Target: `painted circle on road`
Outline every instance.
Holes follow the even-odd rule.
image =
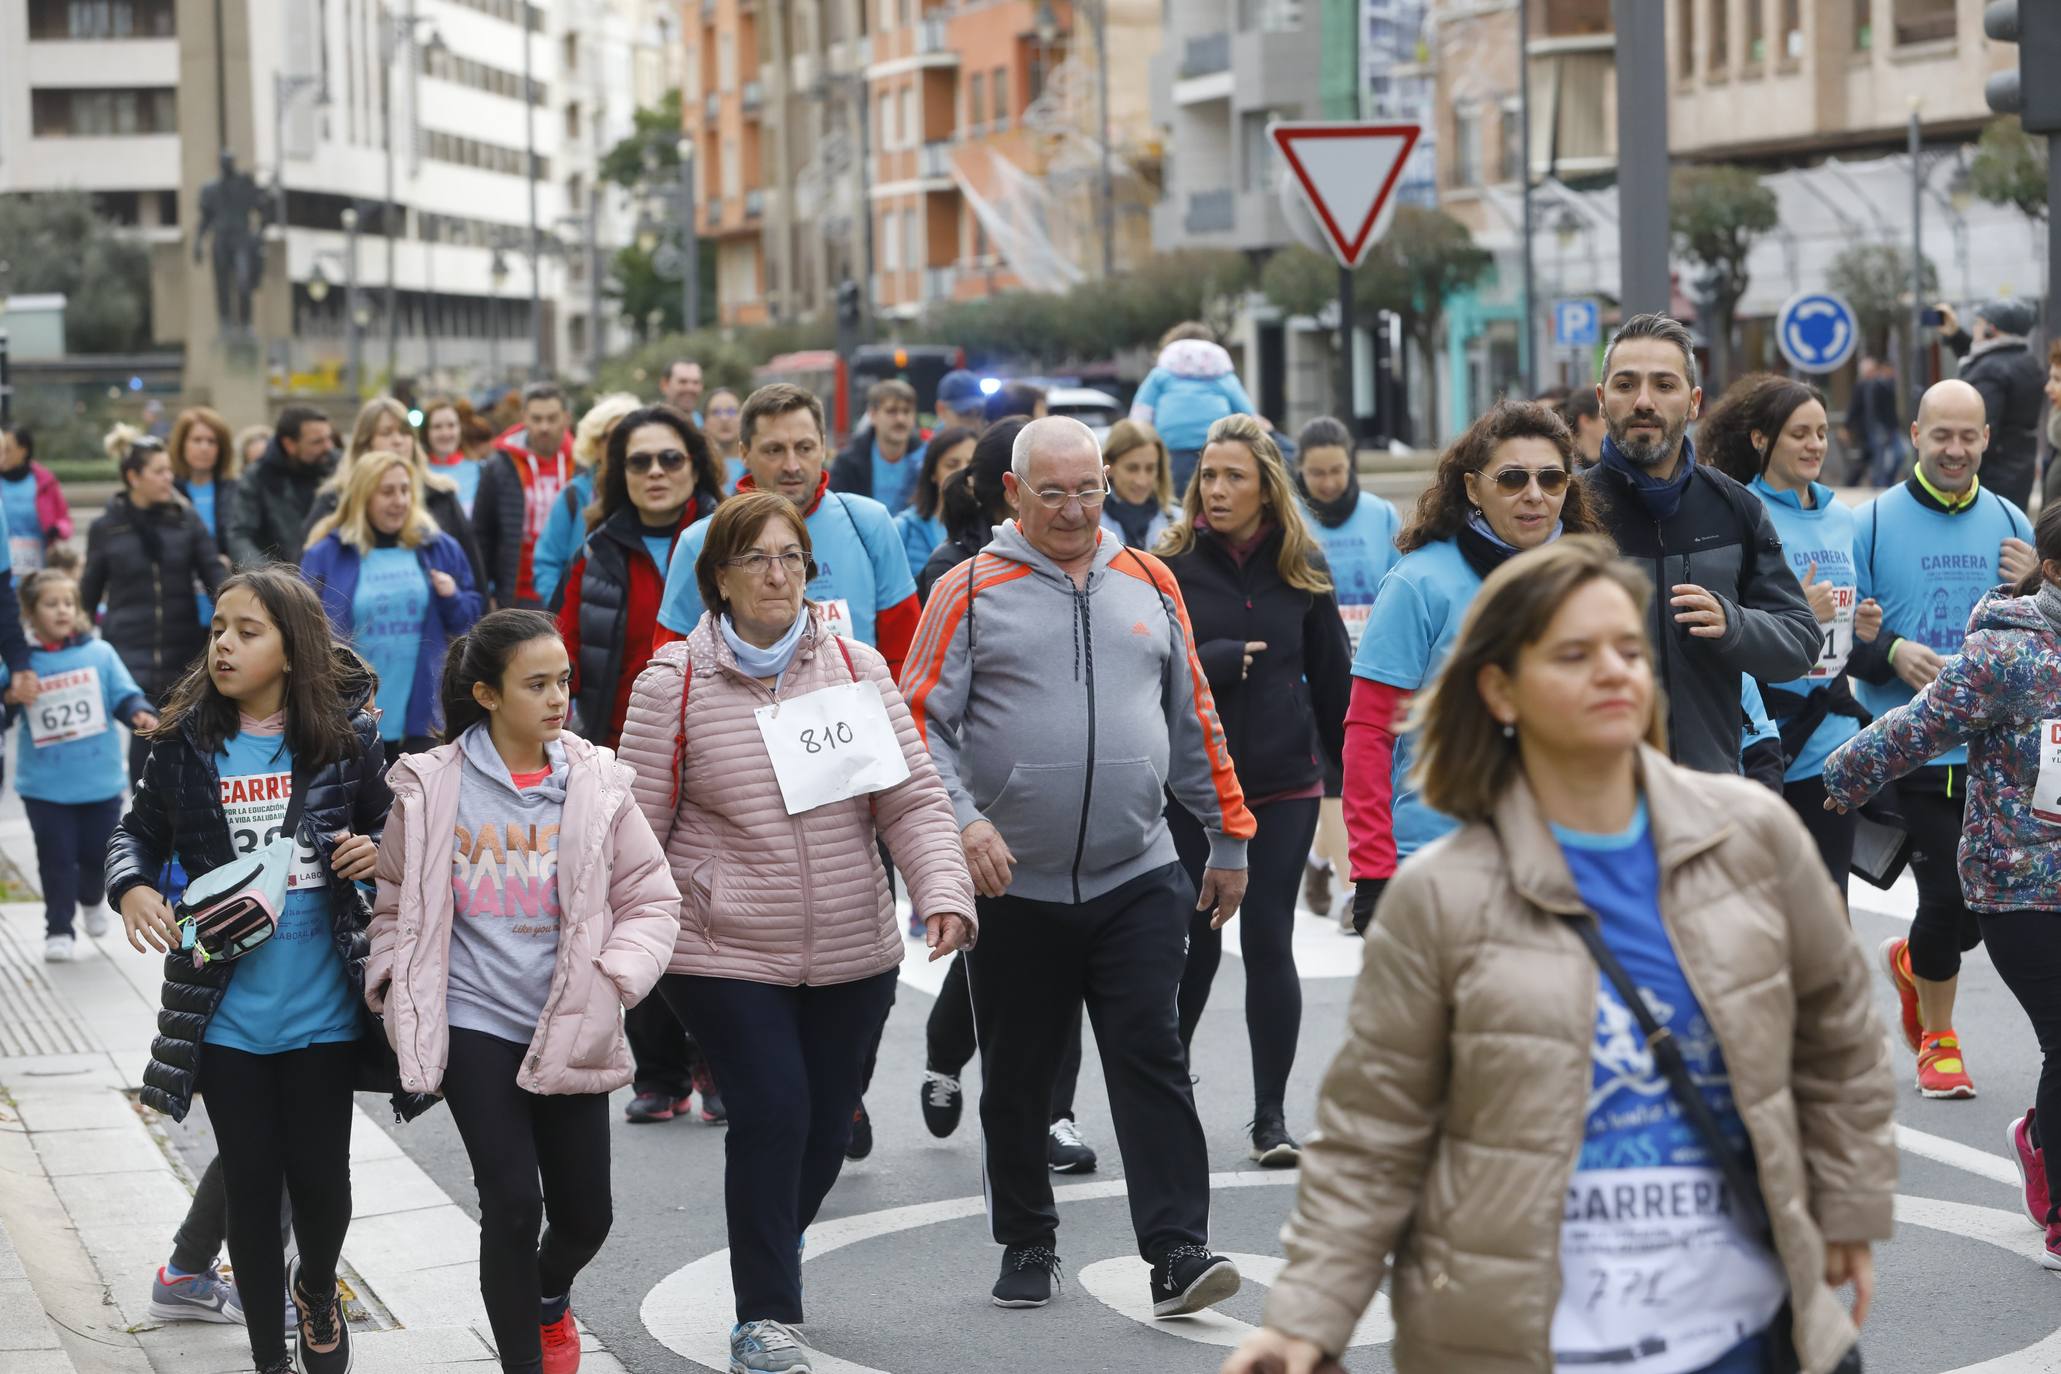
[[[726,1370],[735,1299],[726,1248],[698,1258],[660,1280],[646,1295],[638,1315],[651,1337],[684,1359],[710,1370]],[[1129,1256],[1088,1265],[1077,1274],[1079,1286],[1113,1309],[1164,1334],[1212,1345],[1235,1345],[1249,1327],[1220,1313],[1168,1323],[1150,1318],[1142,1262]],[[809,1232],[805,1263],[859,1242],[985,1214],[984,1199],[978,1195],[911,1205],[818,1222]],[[2030,1223],[2018,1212],[1898,1194],[1894,1213],[1899,1223],[1979,1241],[2024,1258],[2031,1257]],[[2021,1349],[1942,1374],[2019,1374],[2023,1370],[2061,1367],[2061,1330]],[[1211,1191],[1294,1184],[1294,1172],[1223,1172],[1210,1175]],[[1384,1295],[1371,1307],[1354,1334],[1354,1348],[1384,1343],[1395,1334]],[[1054,1188],[1057,1203],[1121,1198],[1128,1192],[1122,1179]],[[811,1347],[811,1365],[817,1374],[893,1374],[822,1352]],[[1271,1284],[1283,1262],[1270,1256],[1241,1255],[1233,1257],[1249,1280]]]

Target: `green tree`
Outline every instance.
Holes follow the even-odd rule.
[[[599,170],[601,178],[633,191],[645,191],[647,178],[663,175],[669,178],[676,176],[679,163],[678,144],[684,133],[681,94],[676,88],[665,93],[656,105],[640,108],[633,114],[633,132],[616,143],[602,159]]]
[[[1863,349],[1887,357],[1891,336],[1897,324],[1907,316],[1910,301],[1911,261],[1907,247],[1898,244],[1854,243],[1842,250],[1827,268],[1827,286],[1848,301],[1855,310],[1861,330]],[[1934,300],[1938,289],[1937,271],[1928,257],[1920,266],[1923,301]]]
[[[1338,297],[1339,290],[1337,265],[1331,257],[1298,244],[1280,248],[1270,256],[1260,273],[1259,289],[1271,303],[1289,316],[1315,316]]]
[[[89,197],[79,191],[0,196],[0,259],[9,263],[6,290],[19,294],[54,293],[66,296],[66,350],[73,353],[133,352],[148,348],[151,341],[149,250],[94,214]]]
[[[1968,170],[1970,189],[1982,200],[2015,208],[2032,221],[2045,219],[2048,203],[2048,157],[2045,139],[2026,133],[2018,116],[2009,116],[1992,121],[1985,127]]]
[[[1438,385],[1433,365],[1447,304],[1452,296],[1477,285],[1494,270],[1494,258],[1477,245],[1466,225],[1442,211],[1407,205],[1398,207],[1388,234],[1375,246],[1355,275],[1355,306],[1367,311],[1387,310],[1395,313],[1433,375],[1428,389],[1428,436],[1439,435]]]
[[[1734,164],[1677,168],[1670,187],[1670,221],[1676,248],[1683,256],[1702,265],[1701,283],[1712,311],[1707,332],[1713,361],[1706,389],[1714,394],[1729,376],[1732,334],[1737,307],[1751,281],[1746,264],[1755,241],[1778,226],[1778,201],[1754,170]]]

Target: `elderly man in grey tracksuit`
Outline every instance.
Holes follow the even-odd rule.
[[[1255,832],[1192,641],[1177,582],[1159,561],[1099,532],[1107,478],[1093,434],[1075,419],[1052,416],[1020,431],[1004,486],[1017,519],[1002,524],[985,550],[938,580],[903,671],[903,690],[952,797],[978,893],[982,940],[968,958],[983,1067],[981,1111],[992,1234],[1005,1250],[993,1301],[1007,1307],[1041,1307],[1051,1298],[1058,1220],[1046,1165],[1047,1112],[1055,1071],[1076,1010],[1085,998],[1101,1053],[1141,1256],[1150,1262],[1155,1316],[1189,1314],[1229,1297],[1241,1282],[1233,1264],[1208,1250],[1207,1154],[1178,1034],[1174,1000],[1185,960],[1187,910],[1214,910],[1218,926],[1233,917],[1245,891],[1245,841]],[[1212,846],[1199,898],[1182,871],[1162,815],[1166,789],[1202,823]]]

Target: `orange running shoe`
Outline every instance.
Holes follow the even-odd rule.
[[[557,1321],[541,1325],[542,1368],[545,1374],[576,1374],[580,1363],[580,1338],[569,1306]]]
[[[1927,1032],[1918,1056],[1917,1071],[1917,1086],[1922,1096],[1941,1099],[1976,1097],[1976,1089],[1966,1071],[1957,1034],[1950,1028],[1936,1033]]]
[[[1914,1053],[1919,1052],[1922,1034],[1916,985],[1909,965],[1908,938],[1896,937],[1886,940],[1878,949],[1889,979],[1899,996],[1901,1030],[1907,1047]]]

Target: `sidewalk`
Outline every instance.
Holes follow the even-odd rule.
[[[135,953],[115,928],[98,942],[79,934],[80,959],[72,964],[44,965],[40,902],[0,901],[0,1368],[12,1374],[239,1374],[252,1366],[242,1326],[152,1322],[148,1315],[150,1282],[191,1199],[193,1172],[173,1144],[173,1123],[136,1102],[158,1009],[162,955]],[[499,1369],[478,1288],[478,1227],[361,1107],[352,1131],[353,1220],[340,1270],[350,1292],[355,1374]],[[20,878],[37,872],[28,824],[10,787],[0,805],[0,853]],[[621,1374],[623,1366],[583,1332],[583,1372]],[[188,1123],[205,1114],[197,1101]]]

